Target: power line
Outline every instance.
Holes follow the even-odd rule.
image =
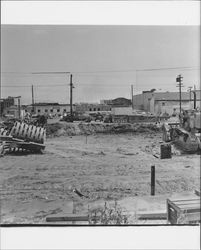
[[[29,76],[34,75],[47,75],[51,74],[55,75],[60,74],[71,74],[69,73],[78,74],[83,74],[106,73],[114,73],[131,72],[135,72],[152,71],[156,71],[175,70],[179,70],[177,69],[184,70],[201,70],[199,69],[201,68],[192,66],[193,67],[182,66],[184,67],[168,67],[154,68],[136,69],[132,69],[114,70],[106,70],[88,71],[73,71],[69,72],[59,71],[39,72],[13,72],[15,71],[9,72],[10,71],[4,72],[6,71],[1,72],[1,74],[5,74],[27,75]]]
[[[38,88],[47,87],[45,88],[54,87],[58,87],[62,86],[66,87],[66,84],[57,84],[55,83],[51,85],[52,84],[47,83],[46,85],[35,85],[33,86]],[[115,83],[108,85],[108,83],[101,83],[101,87],[127,87],[128,85],[129,84],[124,84],[126,85],[119,83]],[[29,83],[28,85],[17,85],[19,84],[11,85],[4,85],[1,87],[10,88],[18,87],[21,88],[30,88],[32,84]],[[92,83],[83,83],[83,82],[78,86],[82,87],[82,85],[87,86],[85,85],[92,86],[97,86],[96,84]]]
[[[1,87],[10,88],[16,87],[23,88],[30,88],[31,85],[29,83],[29,86],[25,85],[19,85],[15,84],[17,85],[5,85]],[[49,85],[47,82],[47,85],[35,85],[33,86],[38,88],[39,87],[49,87],[47,88],[51,87],[66,86],[65,84],[60,85],[62,84],[56,85]]]

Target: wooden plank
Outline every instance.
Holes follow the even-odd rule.
[[[68,222],[77,221],[88,221],[89,219],[90,218],[86,215],[80,215],[72,214],[74,215],[64,216],[48,217],[46,218],[46,222],[55,222],[70,221]]]
[[[196,203],[194,204],[181,204],[177,207],[181,209],[188,208],[195,208],[200,209],[200,204]]]
[[[140,220],[159,220],[163,219],[163,220],[167,219],[167,214],[166,212],[156,213],[152,213],[148,212],[150,213],[139,213],[137,214],[137,218]]]
[[[196,222],[200,221],[200,212],[196,213],[188,213],[187,212],[186,217],[189,222],[191,222],[196,221],[194,222],[198,221]]]
[[[178,202],[185,201],[183,202],[188,201],[196,201],[194,200],[199,201],[201,199],[195,198],[191,198],[193,199],[189,199],[175,200],[168,200],[175,203]]]
[[[194,203],[190,204],[189,204],[185,203],[187,204],[183,204],[175,205],[179,208],[186,208],[184,207],[189,208],[189,207],[196,208],[200,208],[200,204],[196,203],[192,204]]]
[[[200,212],[200,207],[199,209],[195,208],[194,209],[192,208],[188,208],[186,209],[182,209],[179,211],[187,213]]]
[[[191,201],[188,200],[184,201],[173,203],[177,205],[177,206],[187,204],[193,204],[191,205],[195,204],[199,204],[201,202],[198,200],[189,200]]]

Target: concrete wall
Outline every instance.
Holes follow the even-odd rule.
[[[179,113],[180,109],[180,106],[178,101],[155,101],[155,107],[154,105],[155,114],[158,115],[161,113],[163,114],[164,113],[168,113],[170,115],[174,114],[173,113],[174,108],[175,108],[177,113]],[[181,103],[182,110],[183,109],[190,109],[190,103],[187,101],[185,101]]]
[[[133,112],[132,107],[112,107],[111,114],[116,115],[132,115]]]
[[[143,110],[146,111],[151,112],[150,106],[150,102],[152,98],[154,95],[154,93],[150,92],[146,92],[148,93],[144,93],[137,95],[136,94],[133,98],[134,108],[139,110]]]
[[[83,112],[88,113],[92,112],[111,111],[111,107],[110,105],[102,104],[77,104],[75,108],[77,112]]]

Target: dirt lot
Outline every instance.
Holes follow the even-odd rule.
[[[93,135],[64,136],[47,139],[45,154],[31,155],[6,155],[0,159],[0,165],[1,173],[0,177],[1,187],[1,223],[45,223],[45,218],[49,215],[58,215],[64,213],[72,213],[73,205],[77,212],[85,211],[87,207],[106,201],[111,201],[118,200],[122,206],[127,205],[128,210],[135,209],[127,204],[126,202],[137,200],[141,197],[150,197],[150,169],[151,165],[155,165],[156,169],[156,194],[162,197],[167,197],[175,193],[190,192],[199,187],[200,179],[200,155],[173,155],[172,159],[168,159],[162,160],[153,156],[153,154],[158,152],[162,136],[160,132],[156,133],[101,134]],[[80,198],[77,194],[72,191],[74,187],[89,198]],[[152,202],[152,209],[160,209],[158,205]]]

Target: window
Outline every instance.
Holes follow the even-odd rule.
[[[45,112],[48,112],[47,108],[46,110],[45,108]]]
[[[92,108],[89,108],[89,111],[92,111]]]
[[[65,112],[66,112],[66,109],[62,110]]]
[[[50,112],[53,113],[53,109],[50,109]]]
[[[38,109],[38,113],[40,113],[40,109]]]
[[[94,108],[94,111],[96,111],[96,108]]]
[[[57,109],[57,112],[60,112],[60,109]]]
[[[100,108],[98,108],[98,111],[100,111]]]
[[[165,106],[165,102],[162,102],[162,106]]]

